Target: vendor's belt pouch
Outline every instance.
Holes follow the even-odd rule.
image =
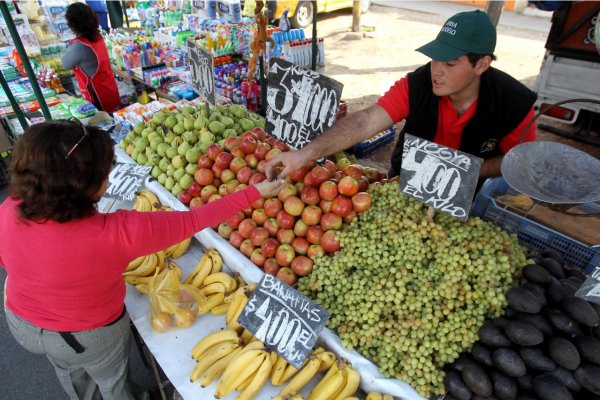
[[[85,349],[72,334],[76,332],[58,332],[63,339],[77,354],[84,353]],[[105,327],[110,326],[114,324],[124,317],[126,310],[124,306],[122,313],[113,321],[105,325]]]

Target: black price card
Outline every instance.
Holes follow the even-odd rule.
[[[190,76],[194,87],[200,96],[204,97],[209,104],[214,105],[215,101],[214,63],[214,59],[211,53],[207,51],[196,43],[192,38],[187,38],[187,45],[189,53],[190,67]]]
[[[103,197],[124,201],[130,201],[134,200],[136,193],[141,187],[143,184],[145,179],[148,178],[151,170],[151,166],[143,166],[135,164],[125,163],[117,163],[109,174],[109,182],[106,192]]]
[[[295,149],[300,149],[313,140],[333,125],[336,119],[340,101],[343,84],[309,69],[304,68],[278,58],[271,58],[270,63],[267,90],[266,129],[268,133]]]
[[[600,305],[600,267],[595,267],[594,271],[588,277],[582,284],[575,294],[576,297],[579,297],[590,302],[599,303]]]
[[[403,156],[400,177],[400,191],[432,207],[462,220],[467,219],[472,203],[478,180],[481,166],[483,162],[481,158],[422,139],[406,133],[403,148]]]
[[[312,349],[329,316],[329,312],[296,290],[269,274],[265,274],[238,318],[238,323],[253,334],[269,348],[286,359],[294,367],[299,368]]]

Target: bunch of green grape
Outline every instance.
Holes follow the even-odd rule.
[[[427,206],[399,192],[397,183],[373,185],[370,189],[373,200],[372,206],[338,234],[342,247],[336,254],[316,259],[313,273],[299,280],[298,289],[331,312],[328,327],[336,329],[346,349],[354,349],[374,362],[384,375],[402,380],[410,384],[423,396],[444,393],[442,365],[451,362],[477,339],[478,329],[486,319],[501,315],[505,304],[505,293],[512,285],[514,276],[526,263],[525,249],[519,245],[517,239],[493,225],[474,217],[464,222],[438,211],[431,221],[427,215]]]

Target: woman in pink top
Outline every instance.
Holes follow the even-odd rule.
[[[190,236],[206,227],[220,223],[262,196],[271,197],[277,194],[285,181],[264,182],[193,210],[145,213],[124,210],[109,214],[98,213],[96,204],[106,190],[114,155],[113,143],[107,134],[95,128],[68,121],[52,121],[31,126],[15,145],[10,168],[11,179],[10,196],[0,207],[0,265],[7,270],[6,301],[8,326],[18,343],[33,353],[45,354],[54,367],[61,384],[71,399],[91,399],[100,396],[104,399],[134,399],[127,379],[129,335],[129,318],[124,308],[125,286],[122,273],[130,261],[139,256],[159,251]]]

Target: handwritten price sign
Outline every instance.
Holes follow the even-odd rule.
[[[271,275],[265,274],[238,319],[238,323],[248,330],[268,347],[283,357],[294,367],[299,368],[313,347],[329,316],[329,312],[297,291]]]
[[[400,177],[400,191],[434,208],[463,220],[467,218],[471,207],[483,159],[449,148],[406,133],[404,142],[402,163]]]
[[[189,53],[190,65],[190,76],[193,84],[198,93],[208,101],[211,105],[215,104],[214,62],[212,54],[196,44],[192,38],[188,38],[187,43]]]
[[[333,125],[336,120],[343,84],[309,69],[303,68],[279,58],[271,58],[270,63],[267,91],[266,130],[279,140],[296,149],[300,149]]]
[[[134,200],[136,192],[140,189],[151,170],[151,167],[134,164],[124,163],[117,163],[109,175],[109,182],[106,192],[103,197],[126,201],[130,201]]]

